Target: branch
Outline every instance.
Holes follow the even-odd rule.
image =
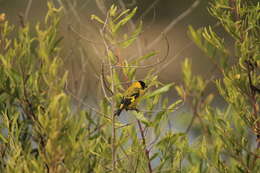
[[[114,113],[114,104],[113,99],[111,103],[112,111],[111,117],[112,121],[112,142],[111,146],[112,154],[112,172],[115,172],[116,170],[116,136],[115,118]],[[101,36],[106,50],[106,54],[109,55],[109,53],[108,53],[110,48],[105,38],[106,27],[108,22],[109,14],[108,12],[107,12],[105,21],[103,26],[101,30],[100,31]],[[115,89],[113,77],[114,77],[114,71],[113,71],[111,59],[108,56],[109,64],[110,76],[112,80],[111,81],[111,90],[113,94],[115,90]]]
[[[153,172],[152,169],[151,163],[149,155],[149,150],[147,149],[145,136],[144,133],[144,129],[142,127],[140,120],[137,120],[138,125],[142,140],[142,141],[144,148],[145,155],[147,159],[147,163],[149,171],[149,173],[152,173]]]

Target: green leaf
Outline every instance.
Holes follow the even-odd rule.
[[[185,98],[185,92],[182,86],[175,86],[175,88],[178,94],[181,98]]]
[[[140,22],[138,26],[135,30],[131,35],[129,39],[127,34],[124,35],[124,40],[126,40],[122,42],[121,45],[123,48],[127,48],[129,46],[137,39],[139,34],[141,33],[142,29],[142,22]]]
[[[112,33],[116,33],[120,27],[126,24],[135,14],[137,10],[137,7],[135,8],[130,12],[132,13],[130,13],[121,20],[112,28],[110,29],[112,29]]]
[[[171,111],[169,112],[174,111],[174,109],[182,103],[183,103],[183,100],[178,100],[176,101],[172,104],[168,106],[167,111]]]
[[[117,8],[118,7],[113,4],[110,8],[109,13],[110,11],[110,16],[113,17],[116,15]]]
[[[7,139],[1,134],[0,133],[0,138],[4,143],[8,143]]]
[[[186,58],[183,63],[182,66],[182,70],[184,78],[184,80],[183,78],[186,87],[190,88],[192,86],[193,82],[191,67],[191,62]]]
[[[102,19],[97,16],[92,14],[91,16],[91,20],[95,20],[102,24],[106,24],[105,23]]]
[[[146,60],[158,54],[157,52],[151,52],[149,53],[134,60],[134,61],[139,62],[144,61],[142,60]]]
[[[172,83],[170,84],[168,84],[156,90],[151,93],[145,95],[144,97],[145,99],[153,97],[157,95],[159,95],[168,91],[169,91],[169,89],[175,84]]]
[[[163,110],[159,112],[155,115],[155,120],[153,122],[153,126],[159,123],[160,123],[160,122],[162,118],[164,114],[165,116],[165,111]]]
[[[120,19],[123,15],[127,14],[130,10],[131,9],[126,9],[126,10],[119,14],[113,21],[114,22],[115,22]]]
[[[148,118],[145,118],[143,113],[134,111],[131,113],[133,113],[135,117],[147,126],[150,126],[151,123],[146,119]]]
[[[203,45],[201,37],[201,30],[196,31],[192,26],[189,26],[189,34],[194,42],[195,42],[198,47],[201,48],[203,47]]]

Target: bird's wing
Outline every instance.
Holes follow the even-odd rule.
[[[139,90],[136,90],[135,92],[130,95],[126,96],[122,98],[120,107],[126,107],[135,101],[140,95]]]

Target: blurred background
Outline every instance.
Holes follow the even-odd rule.
[[[61,56],[64,60],[65,68],[69,70],[69,87],[74,96],[84,101],[92,101],[89,103],[97,106],[99,98],[103,98],[99,82],[99,78],[101,71],[101,65],[102,59],[105,55],[105,51],[101,44],[101,39],[99,35],[99,24],[91,19],[91,14],[95,14],[101,18],[105,18],[107,10],[113,3],[122,9],[138,7],[138,11],[133,21],[129,24],[128,28],[129,32],[141,21],[143,21],[143,31],[139,38],[134,45],[119,54],[127,59],[155,50],[159,52],[158,59],[163,58],[166,53],[167,43],[162,33],[167,37],[170,49],[167,61],[167,65],[157,67],[159,70],[158,76],[160,81],[164,83],[169,83],[173,82],[178,84],[182,81],[181,64],[185,58],[192,59],[192,66],[194,74],[198,74],[207,79],[219,76],[214,66],[204,54],[193,43],[189,37],[188,32],[188,28],[190,25],[197,29],[203,26],[211,25],[218,31],[220,36],[225,36],[221,29],[217,25],[215,19],[209,15],[208,9],[210,0],[52,0],[56,7],[62,6],[65,12],[61,24],[61,36],[63,37],[62,46],[62,54]],[[19,27],[19,15],[23,16],[26,22],[36,23],[43,22],[47,11],[47,0],[0,0],[0,13],[6,13],[7,20]],[[176,129],[181,129],[191,117],[183,118],[186,111],[185,107],[178,114],[182,119],[183,123]],[[224,104],[223,100],[218,95],[212,104],[222,107]],[[177,99],[176,91],[172,90],[168,94],[169,99],[173,101]],[[137,78],[138,80],[142,78],[147,71],[143,70]],[[209,87],[207,92],[216,92],[215,88]],[[146,62],[148,64],[154,62]],[[229,39],[226,39],[227,44]]]

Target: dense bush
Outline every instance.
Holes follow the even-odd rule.
[[[21,172],[48,172],[52,173],[77,172],[139,172],[235,172],[256,172],[260,170],[260,134],[259,95],[260,78],[259,74],[260,58],[260,2],[237,0],[215,0],[210,6],[209,11],[212,16],[216,17],[218,23],[233,40],[233,46],[226,46],[225,40],[214,31],[214,25],[195,30],[193,26],[189,28],[189,34],[196,45],[206,53],[221,75],[216,79],[204,79],[200,76],[192,74],[191,63],[187,58],[183,63],[183,83],[179,85],[172,83],[163,85],[158,79],[156,66],[167,63],[167,57],[169,46],[165,35],[167,49],[164,57],[157,61],[156,56],[158,52],[150,52],[142,56],[129,59],[120,56],[117,52],[124,51],[135,42],[142,31],[142,21],[137,24],[134,32],[126,33],[125,26],[135,15],[137,8],[120,11],[114,4],[108,11],[105,19],[94,15],[90,16],[99,27],[105,54],[103,59],[101,72],[99,76],[103,99],[98,100],[99,106],[97,109],[87,102],[82,103],[86,108],[75,108],[75,97],[68,89],[67,71],[64,67],[63,60],[60,52],[62,48],[59,25],[63,8],[58,9],[48,2],[49,9],[44,22],[32,26],[25,23],[21,16],[21,25],[17,27],[12,26],[4,19],[4,15],[0,16],[0,124],[0,172],[14,173]],[[143,79],[149,87],[139,106],[139,112],[129,111],[131,115],[127,123],[122,123],[122,119],[114,116],[114,112],[119,103],[122,94],[131,81],[139,80],[136,74],[144,69],[149,69],[143,75]],[[187,111],[192,118],[187,130],[181,133],[167,127],[173,112],[185,104]],[[226,102],[226,106],[220,109],[211,105],[215,95],[206,91],[209,84],[214,84]],[[165,94],[171,89],[175,89],[181,99],[173,102]],[[199,130],[198,136],[190,141],[189,133],[192,126],[196,126]],[[147,65],[151,60],[156,63]]]

